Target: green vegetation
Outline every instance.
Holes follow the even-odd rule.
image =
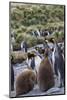
[[[32,31],[34,31],[38,29],[46,29],[53,32],[55,30],[59,31],[56,33],[56,31],[54,34],[55,38],[64,37],[64,31],[63,33],[64,27],[64,6],[60,5],[42,5],[36,4],[38,5],[34,4],[21,4],[21,6],[18,2],[17,4],[13,3],[11,5],[11,33],[14,32],[14,35],[17,45],[13,46],[16,47],[18,46],[19,48],[18,44],[20,44],[22,40],[26,40],[27,43],[29,47],[30,47],[43,42],[44,41],[44,37],[39,37],[41,38],[33,36],[30,35]],[[61,33],[61,34],[59,34],[60,32],[59,32],[61,29]]]

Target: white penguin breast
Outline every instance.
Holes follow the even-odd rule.
[[[55,61],[55,55],[53,51],[52,56],[52,60],[54,64]]]
[[[35,66],[37,73],[39,68],[39,67],[42,60],[38,55],[36,58],[35,56]]]
[[[54,73],[55,73],[54,69],[55,59],[55,54],[53,50],[52,55],[52,68]]]

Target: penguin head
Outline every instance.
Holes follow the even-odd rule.
[[[28,52],[27,56],[28,54],[28,59],[32,59],[31,58],[36,56],[34,52]]]

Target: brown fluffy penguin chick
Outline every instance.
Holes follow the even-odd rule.
[[[54,82],[53,71],[50,63],[48,59],[48,54],[46,53],[44,60],[41,62],[38,73],[37,78],[38,84],[41,91],[46,91],[52,87],[54,86]]]
[[[26,69],[17,77],[16,82],[16,95],[21,95],[27,93],[31,90],[33,89],[36,79],[36,76],[34,72],[32,72],[34,71],[30,69]]]

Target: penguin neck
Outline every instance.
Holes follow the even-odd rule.
[[[45,56],[47,57],[43,58],[47,60],[48,58],[48,56]]]

